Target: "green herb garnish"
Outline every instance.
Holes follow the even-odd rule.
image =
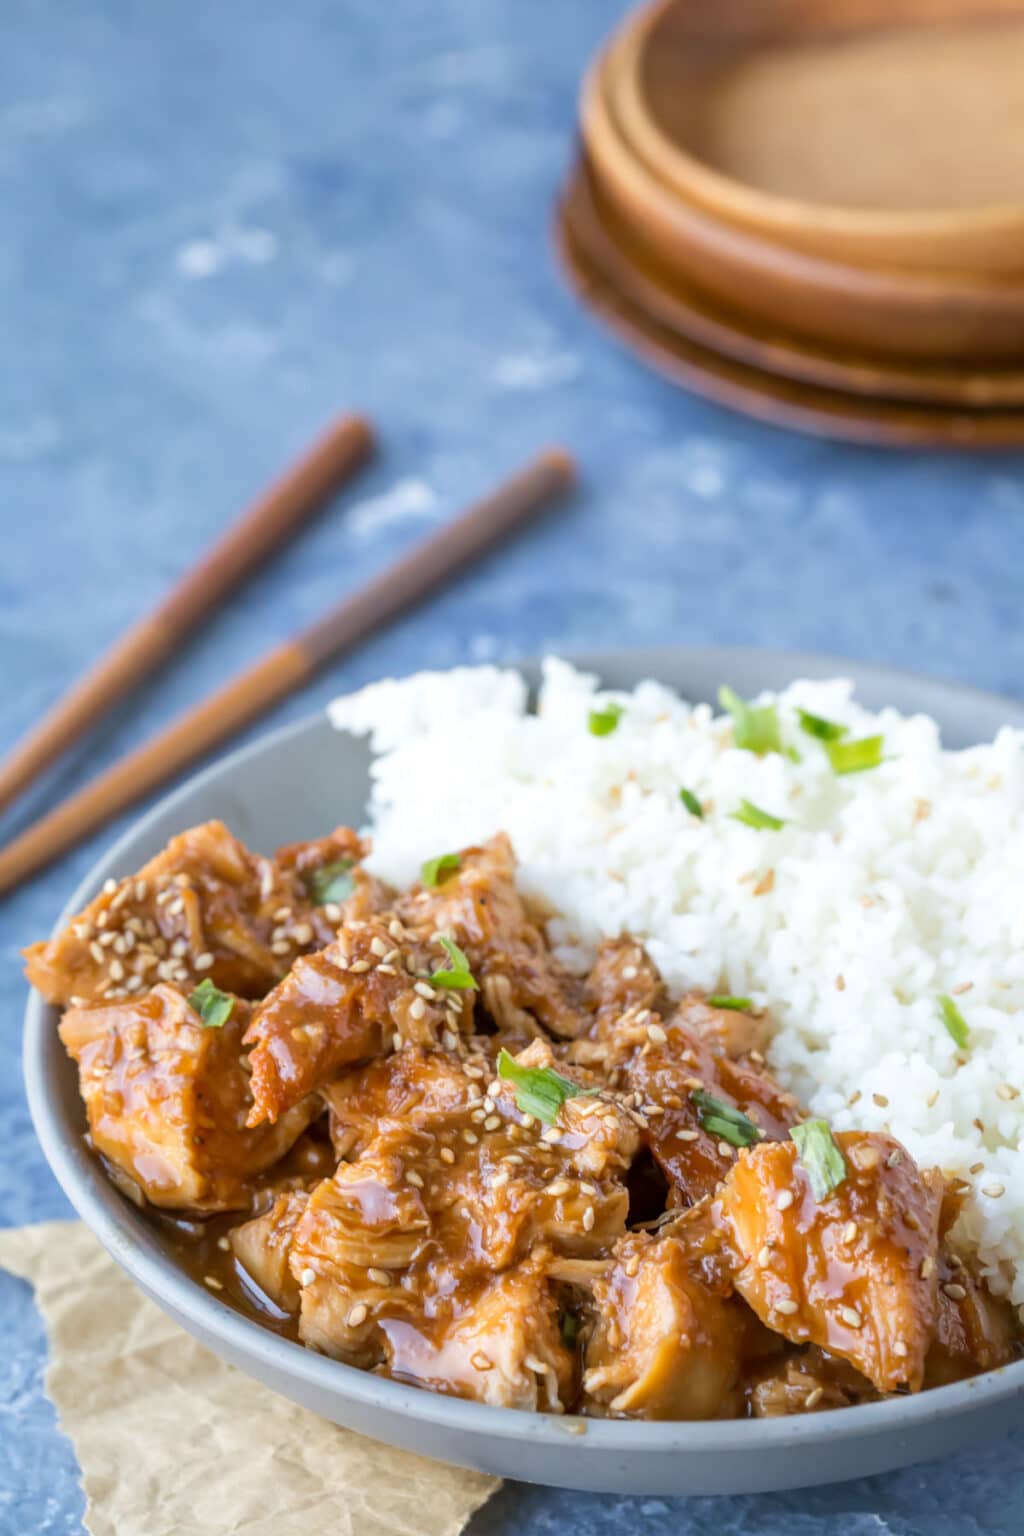
[[[834,772],[839,775],[859,772],[879,766],[883,759],[883,736],[878,735],[850,741],[825,741],[825,749]]]
[[[448,875],[452,874],[458,870],[461,862],[459,854],[445,854],[422,863],[421,872],[422,885],[429,888],[435,888],[439,885],[443,884]]]
[[[754,1004],[750,998],[727,995],[711,995],[706,1000],[708,1005],[719,1009],[749,1013],[753,1012]]]
[[[563,1343],[568,1349],[575,1349],[580,1329],[579,1319],[571,1313],[567,1312],[562,1314],[561,1323],[561,1335]]]
[[[478,985],[471,972],[469,959],[451,938],[439,935],[439,942],[447,955],[450,963],[447,968],[434,972],[429,979],[431,986],[462,990],[478,990]]]
[[[951,996],[944,994],[939,996],[938,1001],[943,1024],[949,1034],[960,1049],[967,1049],[969,1044],[969,1030],[966,1022],[958,1006]]]
[[[624,706],[614,702],[609,702],[603,709],[590,711],[588,722],[589,728],[591,734],[598,737],[604,737],[614,732],[624,711]]]
[[[690,814],[699,819],[703,819],[704,812],[700,802],[694,794],[689,789],[683,788],[679,792],[679,798],[681,802],[690,813]]]
[[[595,1090],[582,1087],[559,1073],[553,1067],[531,1068],[520,1065],[503,1047],[498,1056],[498,1076],[513,1083],[515,1087],[514,1095],[517,1106],[522,1113],[531,1115],[548,1126],[554,1122],[562,1105],[569,1099],[577,1096],[594,1094]]]
[[[844,1181],[847,1171],[845,1161],[826,1121],[816,1118],[791,1128],[790,1136],[796,1146],[799,1160],[806,1171],[815,1199],[821,1202]]]
[[[746,799],[741,799],[740,808],[736,811],[730,813],[732,818],[748,826],[758,830],[780,830],[786,823],[785,819],[777,817],[761,809]]]
[[[318,905],[339,904],[353,894],[355,883],[351,873],[356,861],[350,858],[341,858],[311,872],[307,879],[307,885],[314,903]]]
[[[702,1089],[697,1089],[690,1092],[690,1097],[697,1108],[699,1122],[706,1131],[736,1147],[742,1148],[754,1145],[762,1138],[762,1132],[749,1118],[736,1108],[721,1101]]]
[[[188,999],[189,1005],[199,1017],[203,1028],[221,1028],[228,1021],[234,1008],[235,998],[217,988],[211,978],[207,977],[193,990]]]
[[[719,688],[718,696],[720,704],[732,716],[734,743],[739,748],[749,750],[760,755],[772,752],[781,752],[782,748],[778,715],[774,706],[751,706],[726,685]]]
[[[808,734],[822,741],[828,742],[837,741],[848,734],[848,727],[840,723],[831,721],[826,718],[818,716],[802,709],[798,709],[799,722],[802,729]]]

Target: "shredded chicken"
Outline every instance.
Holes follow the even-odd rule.
[[[394,893],[361,866],[367,846],[348,829],[262,858],[215,822],[183,834],[138,874],[108,888],[55,939],[26,951],[28,976],[64,1012],[60,1035],[78,1066],[91,1144],[128,1197],[171,1213],[188,1263],[229,1302],[333,1358],[441,1393],[523,1410],[645,1419],[700,1419],[818,1412],[956,1380],[1020,1357],[1015,1311],[988,1292],[955,1244],[963,1190],[916,1164],[891,1136],[816,1128],[819,1163],[805,1163],[806,1115],[765,1067],[769,1018],[692,995],[673,1003],[653,961],[629,934],[603,943],[588,977],[571,975],[550,950],[542,922],[517,892],[512,847],[503,834],[444,863],[435,885]]]
[[[319,1110],[314,1099],[298,1103],[273,1126],[250,1130],[246,1124],[252,1103],[247,1064],[241,1044],[249,1006],[236,998],[230,1018],[221,1028],[206,1028],[181,994],[162,983],[138,1000],[68,1010],[60,1025],[61,1040],[79,1067],[80,1090],[87,1109],[93,1145],[157,1207],[211,1211],[246,1206],[249,1198],[247,1182],[279,1161]]]

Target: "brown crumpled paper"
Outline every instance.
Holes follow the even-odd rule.
[[[187,1335],[139,1291],[80,1222],[53,1222],[0,1232],[0,1265],[32,1282],[47,1327],[51,1359],[45,1383],[80,1463],[87,1500],[86,1525],[92,1536],[341,1536],[455,1536],[499,1483],[494,1478],[437,1464],[334,1426],[256,1384]]]

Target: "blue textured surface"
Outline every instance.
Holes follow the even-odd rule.
[[[781,643],[889,661],[1022,693],[1024,626],[1019,623],[1024,460],[889,456],[775,433],[675,392],[624,357],[568,298],[555,272],[547,235],[552,199],[570,153],[576,83],[587,57],[622,7],[607,0],[310,0],[299,8],[264,0],[160,8],[137,0],[8,0],[0,62],[0,282],[5,365],[0,375],[0,750],[206,545],[214,531],[338,409],[356,405],[377,417],[385,442],[377,465],[126,709],[0,826],[1,837],[299,625],[545,440],[561,439],[580,455],[586,486],[573,504],[276,712],[275,722],[306,712],[338,690],[388,672],[557,648],[672,641]],[[475,1533],[795,1536],[1017,1532],[1023,1482],[1019,1438],[945,1464],[823,1491],[736,1501],[624,1501],[509,1487],[474,1521]],[[0,1532],[80,1532],[81,1502],[73,1456],[42,1393],[43,1332],[25,1287],[0,1277]],[[44,931],[112,830],[0,906],[0,1113],[0,1223],[11,1224],[67,1214],[31,1134],[18,1074],[19,947]]]

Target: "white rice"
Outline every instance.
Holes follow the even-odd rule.
[[[525,686],[517,673],[479,667],[380,683],[331,705],[335,726],[373,736],[372,868],[396,884],[416,880],[422,860],[507,830],[521,862],[520,888],[558,913],[548,931],[562,958],[580,970],[601,938],[629,931],[645,943],[675,996],[692,989],[749,996],[769,1010],[776,1029],[769,1059],[777,1077],[836,1128],[889,1129],[923,1166],[938,1166],[972,1185],[959,1233],[975,1248],[992,1285],[1024,1304],[1024,1170],[1018,1153],[1024,1122],[1024,733],[1004,728],[993,742],[960,752],[944,751],[931,718],[862,710],[847,681],[797,682],[776,697],[785,743],[798,749],[801,761],[735,749],[731,721],[647,681],[630,694],[598,693],[594,680],[553,659],[546,664],[538,715],[528,714]],[[848,725],[851,738],[884,733],[885,760],[874,770],[837,777],[821,744],[798,728],[796,706]],[[960,1052],[939,1017],[938,995],[953,994],[971,1033],[968,1049]],[[782,830],[755,830],[729,817],[743,797],[787,821]],[[616,730],[600,738],[588,730],[588,714],[611,699],[625,707]],[[706,805],[703,821],[679,802],[683,786]]]

